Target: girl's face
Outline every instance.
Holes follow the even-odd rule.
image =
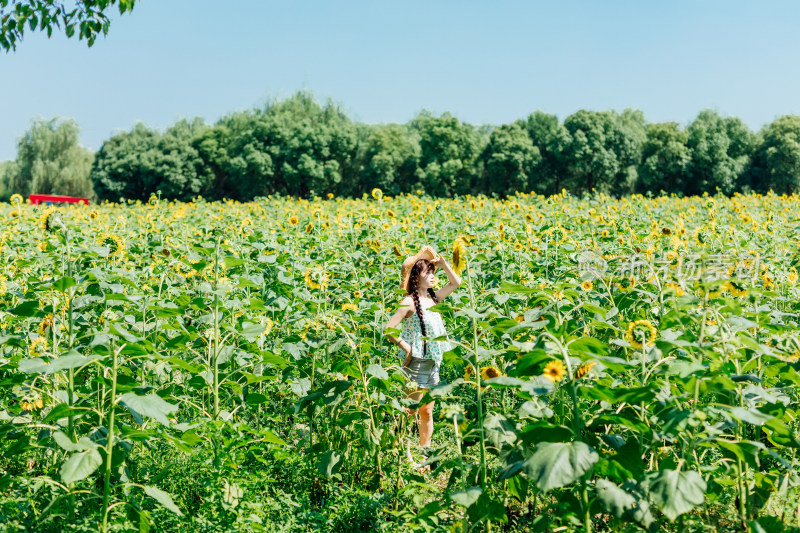
[[[418,280],[418,286],[423,292],[427,292],[427,288],[433,288],[435,281],[435,266],[434,268],[430,268],[420,274]]]

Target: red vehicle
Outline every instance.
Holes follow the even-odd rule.
[[[41,203],[48,205],[62,203],[82,203],[88,206],[89,202],[88,198],[55,195],[37,194],[31,194],[29,197],[31,204],[37,205]]]

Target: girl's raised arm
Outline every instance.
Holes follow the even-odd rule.
[[[439,255],[438,259],[435,263],[436,267],[441,267],[447,275],[448,279],[447,285],[435,292],[438,301],[441,301],[455,290],[461,283],[461,278],[455,273],[442,255]]]

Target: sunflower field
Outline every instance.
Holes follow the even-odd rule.
[[[799,197],[772,194],[679,198],[513,195],[504,200],[468,196],[445,200],[416,195],[389,197],[376,190],[360,199],[263,197],[251,202],[146,202],[60,207],[34,207],[16,196],[0,208],[0,476],[0,531],[785,531],[800,528],[800,426],[797,419],[800,377]],[[464,282],[435,309],[442,313],[454,348],[445,354],[441,384],[427,392],[421,402],[434,401],[435,432],[425,471],[414,469],[405,458],[405,442],[419,440],[406,409],[413,407],[397,348],[384,340],[383,326],[401,302],[400,264],[426,243],[450,257]]]

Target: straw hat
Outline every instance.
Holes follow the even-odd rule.
[[[408,291],[408,285],[411,269],[418,260],[425,259],[432,261],[438,260],[438,255],[434,249],[428,245],[424,245],[417,254],[409,257],[403,262],[401,273],[402,278],[400,287],[404,290]]]

